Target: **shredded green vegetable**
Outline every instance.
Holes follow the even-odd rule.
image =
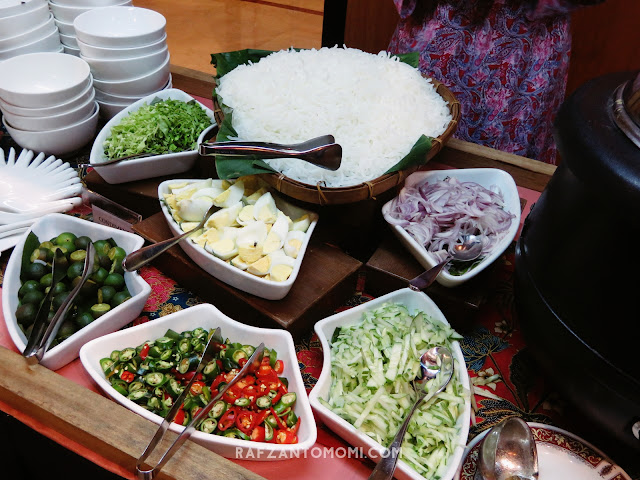
[[[157,99],[124,117],[121,122],[113,127],[103,146],[105,156],[109,159],[144,153],[162,154],[193,150],[197,147],[197,140],[202,131],[213,123],[204,110],[194,99],[188,102],[172,99],[161,100]]]
[[[410,383],[419,372],[419,356],[433,346],[442,345],[451,347],[452,341],[462,338],[452,328],[419,312],[412,316],[404,305],[387,303],[376,309],[366,312],[362,322],[351,326],[343,326],[333,339],[331,348],[332,362],[331,368],[332,382],[328,398],[320,400],[324,405],[385,447],[389,445],[417,396]],[[457,423],[468,394],[461,385],[457,364],[454,377],[445,390],[429,402],[421,405],[410,422],[402,447],[401,458],[424,477],[435,480],[440,479],[447,467],[447,463],[457,446],[460,427]]]

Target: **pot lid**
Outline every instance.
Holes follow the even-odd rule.
[[[614,95],[612,107],[614,120],[618,126],[625,134],[636,146],[640,147],[640,73],[633,79],[631,79],[622,84],[614,91]]]

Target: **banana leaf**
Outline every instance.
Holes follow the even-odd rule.
[[[232,157],[216,156],[216,170],[220,179],[231,179],[246,175],[270,173],[277,173],[267,163],[254,156]],[[265,50],[247,49],[237,51],[211,54],[211,62],[216,69],[217,74],[216,78],[220,78],[238,66],[250,62],[254,63],[274,52]],[[425,163],[427,154],[432,145],[432,138],[422,134],[407,155],[384,173],[391,173],[405,169],[409,167]],[[222,141],[233,140],[237,138],[237,133],[233,127],[232,116],[232,110],[226,107],[222,98],[221,99],[214,90],[213,94],[225,115],[217,136],[215,140]],[[417,68],[419,63],[419,52],[397,55],[399,60]]]

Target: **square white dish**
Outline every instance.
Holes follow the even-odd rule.
[[[144,239],[138,235],[63,214],[54,213],[42,217],[35,222],[28,231],[24,233],[12,253],[7,266],[2,291],[3,314],[10,336],[20,352],[24,351],[28,341],[17,323],[15,312],[19,304],[18,291],[21,285],[20,273],[24,242],[31,231],[43,242],[63,232],[72,232],[78,236],[87,235],[94,241],[111,238],[128,253],[138,249],[144,244]],[[126,272],[124,276],[126,285],[131,295],[130,299],[109,311],[46,352],[41,363],[50,370],[56,370],[77,358],[82,345],[93,339],[122,328],[139,316],[151,292],[151,288],[138,273]]]
[[[295,444],[279,444],[247,441],[194,431],[191,439],[225,457],[264,461],[294,458],[314,445],[317,437],[317,429],[307,396],[298,364],[293,341],[290,333],[284,330],[259,328],[245,325],[236,321],[225,315],[211,304],[199,304],[152,321],[96,339],[86,344],[80,351],[80,358],[85,369],[102,390],[120,404],[158,425],[162,422],[162,418],[138,405],[117,392],[105,378],[100,365],[100,359],[109,356],[112,351],[139,345],[148,340],[154,340],[164,335],[169,328],[179,332],[200,327],[207,329],[220,327],[223,338],[227,338],[232,342],[240,342],[256,346],[263,341],[267,348],[275,349],[279,359],[283,360],[285,368],[282,375],[289,380],[289,390],[297,393],[297,399],[294,410],[301,422],[298,432],[299,443]],[[179,433],[184,427],[172,423],[168,429]]]
[[[515,182],[510,174],[500,169],[486,168],[477,168],[475,169],[459,169],[424,171],[419,171],[412,174],[406,179],[403,189],[424,182],[434,182],[443,180],[448,177],[456,178],[463,182],[475,182],[488,189],[500,192],[503,197],[505,210],[514,215],[509,230],[499,241],[490,253],[477,265],[469,271],[461,275],[453,275],[443,269],[436,279],[440,284],[446,287],[452,287],[464,283],[479,274],[495,261],[508,247],[514,239],[519,227],[521,210],[519,194]],[[425,269],[430,269],[440,262],[419,243],[402,227],[391,223],[389,214],[392,199],[381,208],[383,216],[395,234],[407,249]]]
[[[351,445],[360,448],[376,463],[384,451],[384,447],[367,435],[359,431],[351,424],[333,412],[319,401],[320,398],[327,399],[331,385],[331,347],[330,342],[336,328],[359,323],[363,321],[363,313],[378,308],[385,302],[404,304],[412,315],[420,311],[445,324],[450,325],[437,306],[426,294],[408,288],[395,291],[350,309],[328,317],[316,323],[314,329],[321,343],[323,352],[323,366],[321,374],[309,397],[312,409],[327,426]],[[454,453],[448,461],[446,471],[440,480],[452,480],[464,451],[467,440],[471,411],[470,399],[467,394],[463,410],[458,419],[459,434]],[[453,342],[452,349],[457,374],[465,391],[469,392],[469,379],[463,355],[458,342]],[[424,480],[424,478],[400,459],[393,477],[403,480]]]
[[[238,289],[269,300],[280,300],[287,295],[296,279],[312,234],[318,221],[318,216],[313,214],[311,223],[307,230],[301,247],[296,259],[292,273],[286,281],[278,282],[264,279],[246,272],[229,264],[213,255],[189,239],[182,241],[179,244],[186,254],[200,267],[214,277]],[[176,179],[162,182],[158,188],[158,195],[163,213],[171,231],[175,236],[184,233],[178,224],[173,218],[169,209],[163,200],[165,194],[170,192],[169,186],[183,182],[190,183],[201,181],[203,179]],[[305,213],[310,213],[283,200],[277,193],[273,195],[279,209],[292,218],[296,218]]]
[[[130,113],[136,111],[145,104],[148,104],[156,98],[163,100],[172,99],[187,102],[195,99],[181,90],[172,88],[153,93],[133,103],[121,111],[108,121],[98,134],[91,149],[90,158],[90,164],[107,183],[116,184],[179,173],[187,171],[193,167],[198,156],[198,149],[175,153],[158,155],[150,157],[127,160],[116,164],[100,167],[99,164],[107,160],[104,154],[103,144],[110,134],[112,128],[118,124],[126,116]],[[196,101],[205,111],[207,115],[212,121],[212,125],[203,131],[196,142],[201,143],[209,131],[216,126],[213,111]]]

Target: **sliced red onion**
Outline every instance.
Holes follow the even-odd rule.
[[[482,254],[486,256],[509,229],[515,215],[504,210],[504,201],[501,194],[488,189],[474,182],[461,182],[452,176],[433,183],[424,182],[411,187],[405,187],[391,203],[389,223],[401,226],[419,243],[442,260],[445,254],[453,245],[462,243],[463,235],[472,234],[479,236],[484,244]]]

